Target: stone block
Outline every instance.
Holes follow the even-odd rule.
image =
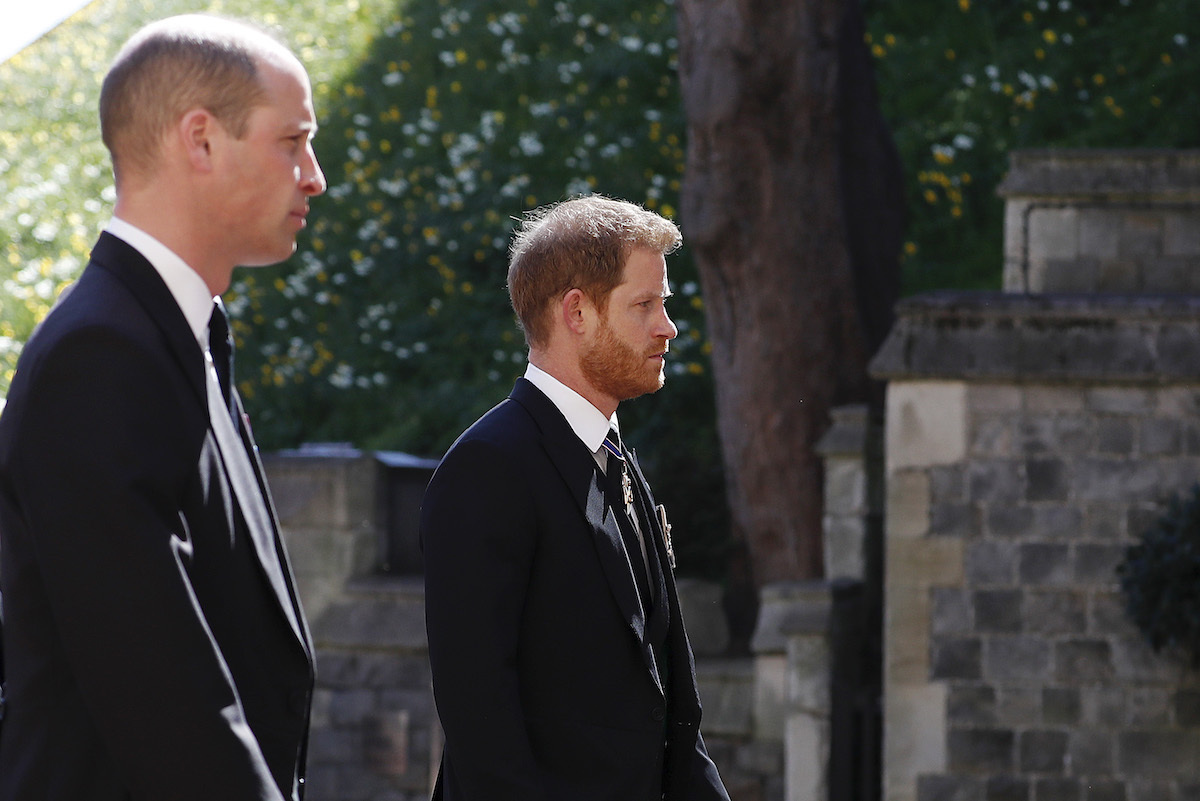
[[[1155,654],[1147,643],[1139,637],[1128,638],[1115,636],[1112,640],[1112,660],[1116,676],[1124,681],[1167,684],[1175,680],[1178,675],[1179,665],[1169,656]]]
[[[1042,458],[1027,460],[1025,465],[1026,477],[1026,499],[1032,502],[1045,501],[1065,501],[1069,499],[1071,478],[1069,465],[1064,460]]]
[[[1030,725],[1041,718],[1041,693],[1032,687],[1018,686],[1005,686],[997,691],[997,713],[999,727],[1021,729]]]
[[[1055,675],[1058,682],[1082,685],[1112,681],[1115,674],[1110,643],[1105,640],[1081,640],[1060,641],[1055,644]]]
[[[1143,290],[1145,283],[1143,278],[1141,260],[1134,258],[1115,258],[1101,260],[1097,267],[1096,284],[1095,290],[1110,293],[1135,293]]]
[[[991,776],[987,781],[985,791],[985,801],[1031,801],[1031,788],[1028,778],[1012,775]]]
[[[1040,801],[1082,801],[1082,784],[1079,779],[1071,777],[1048,777],[1034,779],[1035,796]]]
[[[985,680],[995,684],[1024,684],[1032,682],[1043,682],[1050,678],[1052,661],[1051,645],[1045,638],[1013,635],[997,635],[986,639],[984,653],[983,672]]]
[[[1033,534],[1035,513],[1033,508],[1026,505],[1004,504],[989,505],[986,515],[986,533],[992,537],[1011,539],[1025,538]]]
[[[1154,394],[1149,390],[1133,387],[1097,387],[1086,391],[1086,404],[1090,410],[1104,414],[1144,415],[1153,411],[1155,404]]]
[[[1043,688],[1042,693],[1042,720],[1045,725],[1073,726],[1079,723],[1081,716],[1081,701],[1080,692],[1073,688]]]
[[[1062,773],[1066,767],[1067,763],[1068,734],[1064,731],[1054,730],[1029,730],[1021,733],[1019,739],[1019,770],[1024,773]]]
[[[1117,256],[1120,230],[1120,217],[1118,212],[1100,209],[1088,209],[1081,212],[1079,218],[1079,252],[1081,256],[1088,256],[1100,259],[1112,259]]]
[[[730,638],[727,620],[723,604],[723,591],[720,583],[696,579],[678,578],[677,585],[680,608],[693,651],[696,656],[716,656],[724,653],[728,647]]]
[[[1013,585],[1016,580],[1018,561],[1018,546],[1014,543],[985,540],[970,542],[967,547],[965,558],[966,581],[973,586],[998,585]]]
[[[299,451],[263,455],[263,462],[279,518],[283,527],[335,529],[340,530],[361,527],[373,528],[376,511],[375,496],[377,475],[374,458],[351,449],[325,456],[311,456]]]
[[[1142,455],[1149,456],[1177,456],[1183,454],[1184,438],[1184,426],[1181,420],[1157,417],[1142,420],[1139,435],[1140,446],[1139,450]]]
[[[886,551],[888,580],[926,586],[940,585],[957,586],[962,584],[963,574],[963,554],[966,546],[963,540],[955,538],[938,538],[915,541],[888,541]]]
[[[974,593],[973,600],[974,618],[977,631],[984,633],[1000,633],[1009,634],[1020,633],[1024,627],[1024,619],[1022,613],[1024,594],[1021,590],[1014,589],[981,590]]]
[[[936,637],[933,641],[933,649],[931,659],[931,678],[935,680],[978,680],[982,674],[982,646],[980,640],[975,638],[953,639]]]
[[[982,775],[1012,772],[1015,766],[1015,733],[1006,729],[969,729],[951,728],[947,736],[948,764],[951,772],[969,774]]]
[[[1134,436],[1135,428],[1132,420],[1121,417],[1106,417],[1100,419],[1097,424],[1097,451],[1102,454],[1109,455],[1130,456],[1134,451]]]
[[[1120,638],[1136,638],[1138,634],[1127,614],[1124,597],[1115,590],[1109,591],[1092,591],[1089,605],[1089,634],[1101,636],[1116,636]]]
[[[1177,725],[1184,728],[1200,728],[1200,689],[1181,689],[1173,696],[1173,705],[1174,717]]]
[[[1125,783],[1117,779],[1089,779],[1086,786],[1085,801],[1128,801]]]
[[[988,686],[953,684],[949,686],[947,701],[947,720],[952,725],[965,728],[977,727],[982,728],[995,727],[998,721],[995,689]]]
[[[754,702],[753,709],[754,739],[769,742],[780,742],[784,741],[786,721],[789,711],[787,692],[787,661],[785,655],[773,654],[758,654],[754,660]]]
[[[1024,404],[1024,390],[1020,387],[1005,383],[987,382],[973,382],[967,386],[967,401],[972,416],[976,418],[995,416],[1010,417],[1021,412]]]
[[[988,417],[976,422],[970,433],[971,438],[969,452],[972,457],[993,458],[1010,458],[1016,455],[1016,446],[1017,438],[1015,433],[1016,421],[1006,417]]]
[[[1062,414],[1082,412],[1086,407],[1085,390],[1076,386],[1051,384],[1035,384],[1024,388],[1024,406],[1026,413],[1031,415],[1044,414]]]
[[[1073,207],[1059,208],[1043,208],[1032,209],[1028,216],[1028,229],[1029,233],[1028,250],[1030,259],[1053,259],[1072,260],[1078,257],[1080,248],[1079,225],[1079,211]],[[1034,291],[1041,291],[1041,286],[1030,287]]]
[[[1070,503],[1054,503],[1040,502],[1033,509],[1033,522],[1029,534],[1029,539],[1054,540],[1074,540],[1079,538],[1083,523],[1083,514],[1077,505]]]
[[[935,636],[962,635],[970,633],[974,627],[974,619],[970,593],[960,588],[939,588],[931,589],[932,612],[930,626],[932,632]]]
[[[1101,261],[1092,257],[1076,256],[1071,258],[1059,259],[1042,259],[1031,263],[1039,266],[1037,272],[1040,276],[1040,291],[1047,293],[1089,293],[1103,290],[1100,280]]]
[[[827,514],[823,522],[824,545],[823,552],[825,575],[829,580],[844,579],[863,580],[866,574],[866,524],[863,518],[849,518],[832,516]]]
[[[918,777],[923,774],[941,774],[947,771],[947,753],[945,709],[947,688],[941,684],[898,684],[890,681],[884,699],[884,798],[890,801],[912,801]]]
[[[1113,730],[1085,727],[1073,729],[1070,736],[1068,751],[1072,772],[1077,775],[1098,776],[1112,775],[1115,746],[1115,736]]]
[[[983,801],[983,782],[977,777],[950,775],[925,775],[918,778],[916,801]]]
[[[1118,733],[1117,768],[1121,773],[1157,777],[1195,777],[1200,775],[1200,732],[1193,730],[1172,731],[1162,730],[1131,730]]]
[[[930,601],[928,588],[909,586],[893,586],[888,589],[885,608],[884,649],[885,667],[889,689],[896,684],[919,684],[928,681],[930,660],[930,644],[929,623]]]
[[[1154,256],[1162,253],[1164,247],[1163,220],[1160,214],[1151,212],[1127,211],[1122,217],[1120,239],[1118,250],[1118,256],[1129,257]]]
[[[800,714],[788,715],[786,726],[785,753],[785,781],[787,801],[804,801],[822,799],[827,796],[828,778],[828,757],[830,748],[828,719]]]
[[[967,388],[963,382],[928,381],[890,382],[887,391],[886,458],[888,475],[902,468],[954,463],[963,459],[967,451]]]
[[[1126,545],[1080,543],[1075,550],[1075,578],[1076,582],[1102,587],[1115,587],[1119,583],[1116,571],[1117,566],[1125,557]]]
[[[1073,575],[1070,546],[1063,544],[1028,543],[1020,546],[1019,555],[1019,582],[1028,585],[1061,585],[1070,583]]]
[[[427,647],[423,597],[411,595],[398,585],[396,592],[351,594],[332,604],[320,615],[309,619],[314,639],[321,646],[415,649],[423,650]]]
[[[864,515],[867,510],[866,472],[862,459],[831,458],[827,457],[824,461],[825,469],[824,497],[826,513],[845,515]]]
[[[1127,694],[1127,719],[1129,727],[1138,728],[1166,728],[1171,725],[1172,715],[1171,693],[1166,689],[1161,687],[1132,687]]]
[[[968,499],[973,502],[1008,504],[1015,504],[1023,498],[1025,493],[1025,486],[1020,463],[1015,460],[976,460],[969,464],[967,470],[967,483]]]
[[[1084,722],[1094,728],[1113,729],[1122,727],[1126,724],[1124,690],[1118,687],[1090,686],[1080,688]]]
[[[787,650],[788,636],[798,633],[824,633],[828,631],[832,604],[832,589],[828,582],[821,581],[793,581],[769,584],[761,589],[758,622],[750,645],[754,654],[783,653]]]
[[[961,464],[944,466],[935,466],[928,469],[925,473],[928,477],[929,487],[929,496],[932,504],[955,504],[967,501],[965,471]]]
[[[965,503],[935,503],[931,505],[930,518],[930,534],[936,536],[961,537],[968,537],[975,536],[979,531],[979,525],[977,511],[973,505]]]
[[[889,541],[898,540],[909,540],[925,536],[929,532],[930,520],[930,478],[924,471],[909,470],[889,474],[886,484],[887,499],[886,506],[886,535]]]
[[[1190,209],[1189,211],[1168,211],[1163,216],[1163,254],[1171,256],[1191,257],[1200,260],[1200,215]]]
[[[788,638],[786,698],[790,708],[814,715],[827,717],[830,712],[831,702],[830,685],[832,670],[829,638],[822,634],[810,635],[793,635]]]
[[[1030,633],[1052,635],[1083,635],[1088,631],[1087,596],[1082,592],[1066,590],[1034,590],[1025,594],[1024,618],[1027,629]]]

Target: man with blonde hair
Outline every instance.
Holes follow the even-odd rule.
[[[117,193],[113,218],[99,238],[83,274],[42,323],[22,353],[0,421],[0,584],[4,598],[7,701],[0,742],[0,801],[297,801],[302,797],[313,678],[312,645],[258,456],[232,374],[232,340],[219,298],[237,265],[265,265],[288,258],[308,212],[308,200],[326,188],[310,143],[316,127],[308,76],[288,48],[252,25],[193,14],[152,23],[134,36],[119,53],[103,83],[100,105],[102,136],[112,155]]]
[[[513,238],[509,271],[509,292],[529,346],[529,367],[508,398],[468,429],[445,455],[427,490],[422,510],[421,533],[425,559],[427,628],[436,702],[445,733],[445,748],[434,799],[462,801],[729,801],[699,732],[701,713],[692,654],[681,617],[674,576],[674,557],[665,509],[655,501],[632,452],[621,444],[616,413],[619,402],[661,389],[668,344],[678,333],[664,306],[670,293],[664,257],[682,242],[675,224],[632,203],[590,195],[529,214]]]

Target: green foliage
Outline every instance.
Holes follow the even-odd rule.
[[[1165,651],[1181,655],[1195,667],[1200,667],[1200,485],[1196,485],[1189,494],[1173,497],[1167,511],[1142,535],[1138,544],[1129,547],[1117,570],[1129,615],[1155,651]]]
[[[1200,146],[1200,113],[1192,97],[1200,71],[1200,8],[1194,0],[953,0],[928,1],[868,0],[869,44],[875,59],[881,99],[908,174],[910,228],[905,251],[905,285],[908,292],[940,288],[999,288],[1001,275],[1003,203],[994,192],[1007,167],[1007,154],[1014,149],[1041,147],[1135,148]]]

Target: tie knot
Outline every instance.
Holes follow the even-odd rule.
[[[624,457],[620,437],[615,429],[610,429],[603,443],[604,449],[610,454],[624,462]]]

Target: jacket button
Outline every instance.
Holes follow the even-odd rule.
[[[655,707],[652,712],[652,718],[657,722],[662,722],[665,718],[665,712],[664,708],[660,707]]]

